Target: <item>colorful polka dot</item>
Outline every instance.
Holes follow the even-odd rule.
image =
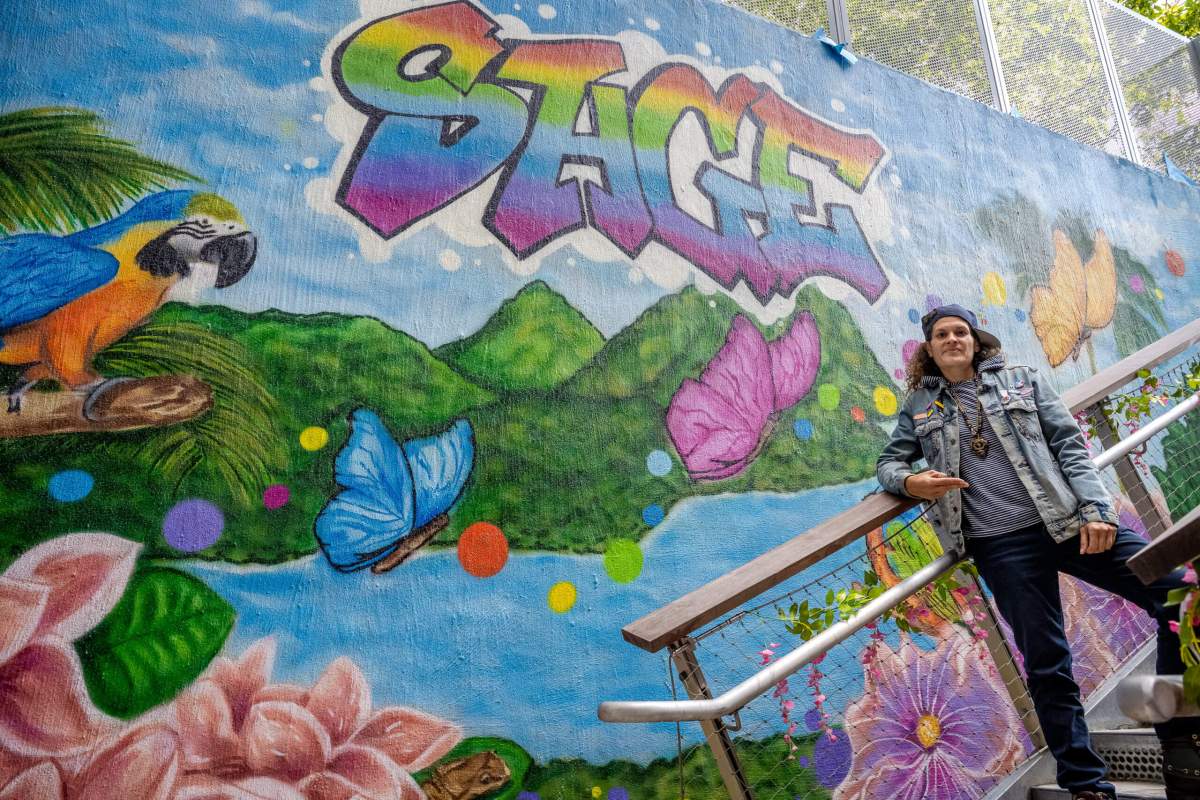
[[[805,418],[795,420],[793,427],[796,437],[801,440],[806,441],[812,438],[814,429],[811,420]]]
[[[1154,291],[1155,296],[1157,300],[1162,301],[1165,299],[1165,295],[1161,289],[1156,287]]]
[[[836,409],[840,403],[840,390],[836,385],[830,384],[822,384],[818,389],[818,403],[821,408],[828,411]]]
[[[1177,277],[1183,277],[1186,273],[1186,266],[1181,254],[1174,250],[1167,250],[1165,254],[1166,265],[1171,274]]]
[[[623,787],[613,787],[608,791],[607,800],[629,800],[629,791]]]
[[[637,543],[630,539],[612,539],[607,545],[603,559],[605,571],[614,582],[622,584],[631,582],[639,576],[642,570],[644,557]]]
[[[650,526],[657,526],[665,517],[665,512],[661,505],[657,504],[650,504],[643,509],[642,514],[642,518],[644,523]]]
[[[660,477],[668,474],[672,468],[672,462],[670,457],[664,450],[654,450],[649,453],[646,459],[646,467],[648,472],[652,475]]]
[[[914,308],[910,308],[907,313],[908,318],[911,323],[915,324],[919,323],[920,317],[920,313]]]
[[[1006,304],[1007,291],[1005,283],[1002,277],[997,272],[989,271],[984,274],[982,281],[982,286],[985,304],[997,306]]]
[[[290,499],[290,490],[286,485],[280,484],[275,484],[266,488],[263,493],[262,499],[264,507],[272,510],[280,508],[287,504]]]
[[[177,550],[189,553],[197,552],[215,544],[222,534],[225,522],[223,514],[217,506],[207,500],[192,498],[181,501],[167,512],[162,525],[162,533],[168,544]]]
[[[324,447],[328,442],[329,436],[327,431],[323,428],[315,426],[311,426],[306,428],[300,433],[299,440],[301,447],[308,451],[315,451]]]
[[[896,368],[893,372],[894,377],[898,380],[904,380],[907,374],[905,370],[901,368]]]
[[[600,798],[602,793],[601,786],[593,786],[591,792],[592,798]]]
[[[494,576],[502,570],[508,558],[509,550],[507,538],[498,526],[488,522],[474,522],[465,529],[459,539],[457,547],[458,558],[462,567],[467,573],[479,578],[486,578]]]
[[[860,407],[856,405],[851,408],[850,412],[854,422],[861,423],[865,422],[866,418],[864,410]]]
[[[1026,312],[1022,309],[1018,308],[1014,310],[1014,315],[1018,322],[1024,322],[1026,318]]]
[[[84,499],[92,490],[94,486],[94,479],[89,473],[81,470],[66,470],[55,474],[50,479],[48,485],[48,492],[54,500],[64,503],[73,503]]]
[[[945,305],[940,295],[932,294],[926,294],[925,303],[926,312],[931,311],[938,307]]]
[[[897,409],[897,399],[894,393],[889,389],[878,385],[873,392],[873,398],[877,411],[884,416],[890,416],[896,413]]]
[[[1134,274],[1129,277],[1129,285],[1132,291],[1139,294],[1145,291],[1145,284],[1143,279],[1140,275]]]
[[[563,581],[554,584],[547,593],[547,604],[551,611],[558,613],[565,613],[573,607],[577,598],[576,588],[571,582]]]

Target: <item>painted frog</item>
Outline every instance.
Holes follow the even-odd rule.
[[[429,800],[473,800],[497,790],[511,779],[511,773],[506,763],[493,751],[484,751],[465,758],[452,761],[436,767],[431,776],[421,785]]]

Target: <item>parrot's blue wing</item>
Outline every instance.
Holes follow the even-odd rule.
[[[0,239],[0,332],[39,319],[84,294],[109,282],[116,276],[119,266],[117,259],[108,252],[75,243],[59,237],[42,234],[21,234]]]
[[[360,408],[351,415],[351,436],[338,455],[335,464],[335,478],[342,490],[330,500],[318,516],[315,525],[315,535],[327,558],[336,569],[347,572],[368,567],[390,554],[398,542],[414,528],[414,490],[407,459],[376,413]]]
[[[473,431],[468,420],[460,419],[444,432],[425,438],[412,439],[403,443],[403,450],[411,471],[415,487],[415,514],[414,527],[422,526],[449,509],[459,497],[472,470],[474,457]]]

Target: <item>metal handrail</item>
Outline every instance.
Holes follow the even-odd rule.
[[[868,603],[856,613],[826,629],[789,653],[715,698],[699,700],[608,701],[600,703],[598,715],[602,721],[620,723],[647,722],[672,722],[713,720],[733,714],[782,680],[790,676],[894,607],[917,593],[939,576],[958,565],[965,558],[962,554],[952,551],[944,554]],[[1098,470],[1106,468],[1200,405],[1200,391],[1092,459]]]

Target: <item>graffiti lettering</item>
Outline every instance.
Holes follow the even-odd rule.
[[[628,70],[619,42],[583,37],[561,40],[498,40],[496,21],[464,0],[376,19],[339,45],[333,60],[334,78],[343,97],[369,118],[338,191],[338,203],[387,239],[449,205],[499,172],[482,224],[506,247],[522,260],[571,232],[591,227],[632,258],[652,240],[673,250],[730,290],[742,280],[760,301],[791,294],[805,279],[820,275],[841,279],[874,303],[888,282],[850,204],[816,201],[813,179],[823,168],[856,193],[863,193],[886,153],[872,133],[843,130],[818,118],[743,74],[733,75],[717,89],[692,65],[668,62],[652,69],[630,90],[605,80]],[[695,166],[694,146],[685,154],[674,141],[679,127],[691,118],[700,124],[711,156]],[[685,208],[682,192],[701,195],[710,208],[711,223]],[[739,153],[739,130],[748,122],[755,130],[752,153]],[[749,156],[750,177],[739,177],[730,164]]]

